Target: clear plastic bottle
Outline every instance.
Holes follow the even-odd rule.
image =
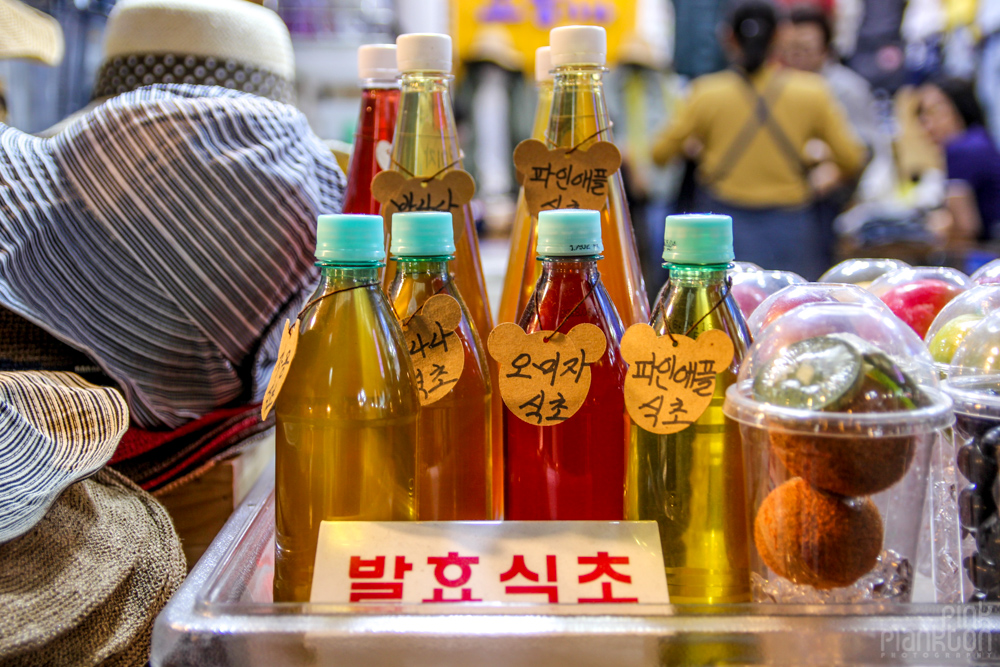
[[[553,99],[545,140],[550,148],[587,148],[600,140],[612,141],[611,123],[606,104],[602,78],[606,68],[606,34],[603,28],[592,26],[567,26],[553,29],[550,34],[551,59],[554,70]],[[608,292],[626,326],[649,320],[648,300],[640,267],[635,238],[620,172],[610,178],[607,204],[601,212],[604,255],[598,266]],[[500,321],[512,321],[523,313],[541,268],[533,256],[534,247],[514,237],[513,249],[508,267],[508,280],[505,284]],[[526,207],[519,207],[514,227],[515,232],[535,226]]]
[[[735,380],[750,343],[746,323],[727,285],[727,271],[732,258],[732,220],[727,216],[687,215],[667,217],[664,257],[670,275],[657,300],[651,324],[658,334],[686,334],[695,340],[707,330],[718,329],[728,334],[735,351],[731,366],[717,376],[711,404],[696,422],[678,434],[658,435],[631,424],[624,512],[627,520],[656,520],[659,527],[671,602],[678,604],[736,603],[750,601],[748,518],[745,499],[742,442],[738,424],[722,414],[726,390]]]
[[[431,297],[442,293],[453,297],[462,308],[462,319],[454,333],[464,350],[464,364],[460,378],[442,398],[422,405],[418,419],[417,481],[418,519],[426,521],[489,520],[493,518],[492,440],[491,417],[492,391],[485,349],[448,267],[455,251],[451,213],[414,213],[394,213],[392,220],[393,235],[390,252],[398,268],[389,292],[390,301],[401,324],[413,317]],[[431,387],[431,379],[424,378],[425,385]]]
[[[518,198],[514,225],[512,229],[507,272],[505,276],[498,317],[498,322],[515,322],[526,304],[540,272],[537,261],[532,257],[536,242],[537,219],[529,214],[523,187]],[[538,95],[531,138],[544,142],[551,112],[553,93],[553,79],[549,46],[536,49],[535,66],[536,87]]]
[[[396,67],[396,45],[378,44],[361,46],[358,50],[359,74],[362,87],[362,95],[359,117],[351,159],[349,163],[343,209],[343,213],[379,214],[380,203],[372,196],[371,183],[375,176],[389,166],[385,161],[389,157],[396,121],[400,93]]]
[[[276,541],[274,593],[275,601],[309,601],[319,525],[322,520],[390,521],[416,519],[415,492],[416,424],[419,407],[412,367],[401,330],[379,283],[379,270],[384,264],[385,253],[382,217],[369,215],[332,215],[319,217],[316,258],[322,274],[319,286],[300,317],[298,347],[276,402]]]
[[[601,358],[591,365],[591,383],[587,397],[577,413],[556,425],[538,426],[526,423],[505,407],[505,518],[512,520],[621,520],[624,485],[625,452],[629,421],[625,408],[623,390],[626,366],[618,347],[625,328],[603,284],[598,268],[601,249],[600,215],[596,211],[576,210],[543,211],[539,217],[537,250],[542,266],[541,276],[519,324],[528,334],[543,330],[567,332],[580,323],[594,324],[606,334],[607,348]]]
[[[433,34],[406,34],[397,37],[397,61],[401,76],[401,97],[392,151],[392,166],[408,177],[429,177],[443,174],[449,170],[462,168],[461,152],[449,88],[452,48],[449,35]],[[456,259],[453,265],[458,286],[465,299],[478,331],[491,331],[493,322],[489,307],[474,220],[470,205],[466,204],[453,211],[456,253]],[[387,267],[385,285],[391,285],[396,267]]]

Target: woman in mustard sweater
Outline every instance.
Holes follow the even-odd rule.
[[[832,163],[839,169],[840,177],[847,178],[859,172],[865,161],[865,148],[855,137],[842,110],[819,75],[799,71],[781,70],[768,63],[778,25],[776,10],[769,2],[754,0],[737,5],[728,27],[726,41],[734,61],[733,68],[694,80],[690,96],[665,130],[655,138],[652,155],[657,164],[667,163],[694,144],[699,148],[697,209],[701,211],[727,214],[733,216],[736,259],[754,262],[766,268],[791,270],[813,280],[826,269],[818,228],[810,205],[812,198],[809,170],[803,156],[806,143],[815,138],[827,145]]]

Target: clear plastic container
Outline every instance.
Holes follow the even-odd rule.
[[[996,259],[989,262],[978,269],[971,275],[971,280],[977,284],[989,284],[1000,283],[1000,259]]]
[[[918,336],[924,337],[937,314],[954,298],[974,285],[968,277],[956,269],[944,267],[910,267],[893,271],[882,276],[873,282],[867,289],[884,301],[895,315],[911,326]]]
[[[755,601],[810,603],[910,602],[912,593],[934,446],[945,440],[953,419],[950,399],[939,389],[937,376],[923,342],[902,322],[881,310],[860,305],[837,303],[793,310],[764,330],[726,398],[724,413],[741,424],[748,496],[753,525],[752,581]]]
[[[1000,480],[997,473],[997,447],[1000,442],[1000,311],[987,317],[966,335],[953,356],[949,377],[943,384],[944,391],[954,400],[956,464],[960,475],[957,500],[958,518],[962,531],[962,568],[966,576],[963,598],[969,601],[1000,601],[1000,521],[997,510],[1000,499]]]
[[[966,336],[990,314],[1000,309],[1000,283],[977,285],[957,296],[942,308],[931,324],[924,339],[938,368],[942,373],[947,374],[953,357]]]
[[[755,263],[743,261],[733,261],[730,270],[733,273],[760,272],[764,269]]]
[[[853,284],[839,283],[806,283],[788,286],[771,295],[756,308],[747,322],[750,333],[754,339],[777,318],[790,311],[801,306],[817,303],[854,303],[883,310],[887,310],[883,302],[866,290]]]
[[[744,316],[748,319],[753,311],[769,296],[790,285],[806,283],[805,279],[797,274],[785,271],[744,270],[735,272],[731,271],[732,287],[732,293]]]
[[[827,283],[845,283],[854,284],[866,288],[876,279],[886,273],[901,268],[906,268],[910,265],[900,260],[884,258],[855,258],[846,260],[832,267],[819,278],[818,282]]]

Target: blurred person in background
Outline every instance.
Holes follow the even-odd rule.
[[[813,280],[827,268],[827,252],[820,237],[811,207],[813,186],[803,152],[808,141],[818,138],[829,147],[830,159],[844,178],[851,178],[863,167],[865,147],[857,140],[822,78],[812,73],[783,70],[770,63],[778,27],[778,17],[773,4],[762,0],[749,0],[736,6],[722,33],[733,65],[729,70],[700,78],[693,83],[691,93],[672,121],[654,140],[652,156],[657,164],[665,164],[682,153],[697,154],[699,190],[695,210],[732,215],[734,222],[734,243],[737,258],[769,268],[794,271]]]
[[[798,5],[791,10],[783,38],[782,60],[789,67],[821,75],[829,86],[835,98],[840,102],[855,133],[873,153],[875,149],[891,163],[891,146],[879,138],[876,100],[866,79],[842,64],[832,48],[833,30],[826,12],[816,5]],[[833,264],[835,240],[834,219],[848,207],[856,189],[858,179],[842,179],[825,145],[819,142],[813,142],[806,150],[816,163],[811,175],[816,195],[814,206],[819,232],[826,254],[823,260],[828,264]]]
[[[950,217],[943,229],[952,243],[993,240],[1000,238],[1000,155],[994,142],[984,127],[984,116],[971,83],[964,80],[947,78],[923,84],[918,92],[918,117],[922,126],[933,141],[943,150],[947,175],[946,210]]]
[[[982,36],[980,61],[977,76],[977,91],[986,115],[986,125],[991,134],[995,144],[1000,144],[1000,3],[996,0],[981,0],[978,10],[977,21],[978,28]]]

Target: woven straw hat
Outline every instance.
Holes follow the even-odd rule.
[[[64,489],[76,481],[91,475],[109,460],[128,425],[128,410],[123,397],[115,389],[93,386],[72,373],[32,372],[0,372],[0,543],[16,538],[32,528]]]
[[[64,45],[63,34],[59,24],[55,19],[16,0],[1,0],[0,5],[0,59],[27,58],[37,60],[48,65],[56,65],[61,61],[64,53]]]
[[[243,0],[122,0],[113,9],[106,28],[103,59],[94,93],[95,98],[107,97],[157,83],[181,83],[223,86],[285,102],[292,101],[295,69],[291,39],[287,28],[274,11]]]

